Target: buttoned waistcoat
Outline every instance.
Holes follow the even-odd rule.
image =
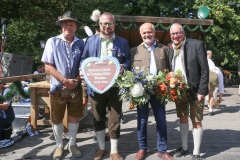
[[[144,73],[150,72],[150,60],[151,56],[150,52],[147,48],[142,45],[138,45],[140,46],[135,47],[130,50],[131,58],[131,65],[134,66],[140,67],[144,67]],[[153,50],[153,54],[155,59],[157,70],[157,72],[162,71],[164,71],[164,69],[169,69],[169,65],[167,53],[168,53],[168,47],[162,44],[157,42],[154,49]]]

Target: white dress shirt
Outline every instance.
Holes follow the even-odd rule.
[[[146,48],[147,46],[148,52],[149,50],[151,55],[150,56],[150,73],[154,75],[158,74],[157,73],[157,69],[155,59],[153,52],[153,51],[155,47],[156,43],[156,41],[152,47],[151,45],[151,47],[146,45],[145,43]]]
[[[208,58],[209,71],[210,70],[216,73],[217,73],[218,77],[219,91],[219,93],[224,93],[224,84],[223,75],[221,71],[218,67],[215,66],[214,62],[210,59]]]

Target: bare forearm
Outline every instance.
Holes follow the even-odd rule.
[[[63,88],[68,89],[72,89],[76,87],[77,86],[80,79],[79,76],[75,79],[69,79],[65,77],[52,65],[48,63],[45,63],[45,68],[46,72],[48,72],[56,79],[61,83],[63,84]]]
[[[60,82],[62,83],[63,79],[64,79],[64,75],[63,75],[55,68],[50,64],[49,63],[45,63],[45,68],[46,72],[48,72],[56,79]]]

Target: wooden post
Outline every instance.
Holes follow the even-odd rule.
[[[30,108],[31,112],[31,120],[32,130],[34,131],[38,131],[37,122],[39,114],[38,107],[36,103],[37,98],[36,97],[36,89],[38,88],[31,88],[30,92],[31,100],[31,110]]]

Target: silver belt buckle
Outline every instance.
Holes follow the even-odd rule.
[[[76,96],[74,92],[70,95],[72,95],[72,99],[76,97],[74,96]]]
[[[69,90],[64,89],[60,89],[60,93],[62,97],[63,95],[65,97],[69,95]]]

